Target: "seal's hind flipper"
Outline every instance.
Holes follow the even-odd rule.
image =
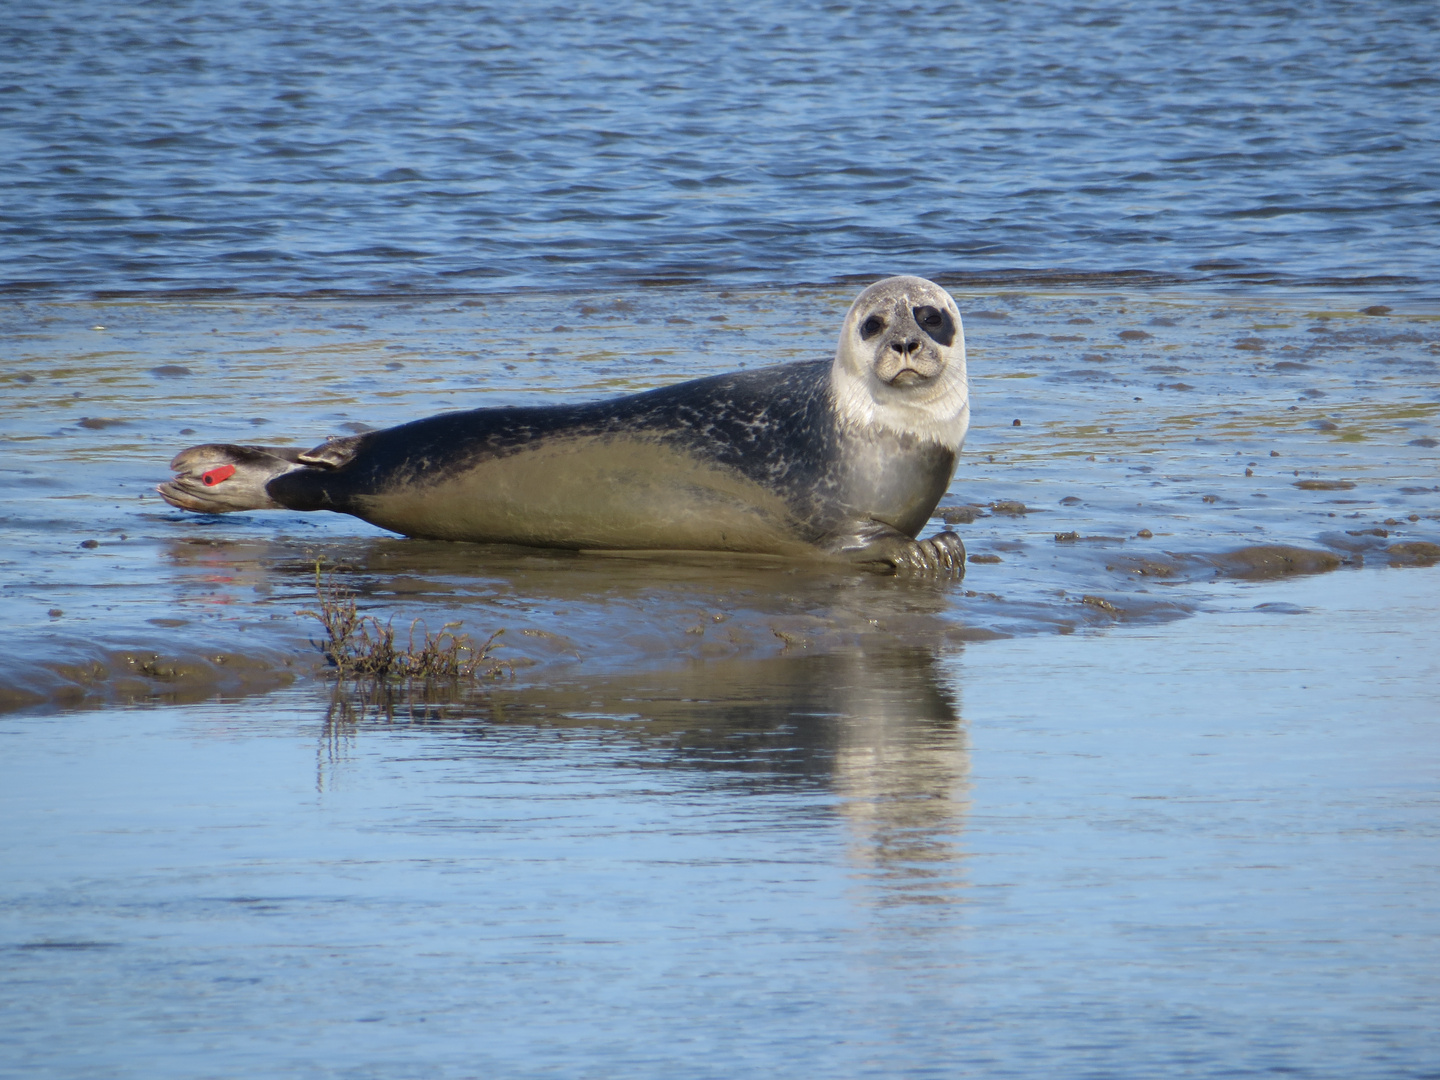
[[[325,442],[319,446],[298,454],[294,460],[304,464],[324,468],[338,468],[348,463],[354,456],[364,439],[364,434],[346,436],[329,436]]]
[[[294,449],[228,444],[204,444],[181,451],[170,464],[177,477],[156,489],[167,502],[179,508],[201,513],[223,513],[262,509],[285,509],[266,491],[266,485],[274,478],[304,466],[299,459],[300,452]]]

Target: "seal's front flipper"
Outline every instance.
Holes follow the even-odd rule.
[[[851,533],[832,542],[828,549],[851,562],[885,564],[899,571],[946,574],[964,578],[966,553],[962,539],[955,533],[947,530],[923,540],[916,540],[884,523],[870,522]]]
[[[902,547],[891,556],[890,560],[897,569],[944,573],[963,578],[965,571],[966,551],[962,540],[956,533],[947,530],[923,540],[907,540]]]
[[[299,460],[299,451],[293,449],[229,444],[206,444],[182,450],[169,464],[177,477],[156,489],[168,503],[179,508],[201,513],[222,513],[262,509],[285,509],[266,491],[266,485],[273,479],[288,472],[305,467]]]

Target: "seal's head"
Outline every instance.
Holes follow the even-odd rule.
[[[878,426],[939,443],[958,451],[969,425],[969,403],[963,329],[957,304],[943,288],[925,279],[908,275],[883,279],[864,290],[854,302],[844,322],[831,376],[836,407],[843,421],[858,427]]]

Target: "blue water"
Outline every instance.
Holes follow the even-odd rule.
[[[0,613],[0,1076],[32,1077],[1156,1077],[1434,1078],[1440,1055],[1440,849],[1436,826],[1440,499],[1436,227],[1440,212],[1440,17],[1434,4],[798,4],[130,3],[0,5]],[[947,281],[965,314],[977,422],[946,503],[974,511],[964,583],[838,576],[809,569],[580,560],[384,538],[352,519],[294,514],[194,517],[160,506],[151,490],[180,446],[211,438],[301,443],[467,405],[590,398],[826,352],[858,283],[898,271]],[[316,559],[337,567],[378,617],[505,631],[517,676],[452,697],[357,700],[315,677],[307,619]],[[1248,544],[1295,545],[1345,567],[1309,578],[1256,577],[1224,554]]]
[[[13,293],[49,295],[186,292],[387,294],[675,281],[785,285],[915,271],[955,283],[1077,281],[1333,287],[1436,296],[1435,228],[1440,217],[1440,13],[1433,3],[1263,5],[1209,2],[1077,4],[558,3],[509,6],[456,2],[76,3],[7,4],[0,14],[0,282]]]
[[[917,654],[809,656],[554,684],[464,715],[326,724],[322,696],[299,690],[261,709],[226,703],[0,720],[0,1072],[19,1077],[964,1077],[1192,1077],[1433,1078],[1440,1051],[1436,703],[1440,658],[1424,633],[1440,600],[1440,577],[1430,570],[1364,570],[1230,592],[1225,610],[1156,628],[986,642],[937,661]]]

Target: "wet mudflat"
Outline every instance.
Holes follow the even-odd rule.
[[[952,521],[973,557],[964,584],[856,575],[755,560],[616,558],[407,541],[338,515],[273,513],[204,517],[171,510],[151,490],[181,446],[219,440],[299,445],[455,408],[596,398],[736,368],[828,354],[851,288],[739,290],[658,289],[582,295],[522,294],[404,303],[28,303],[5,309],[12,354],[4,368],[1,554],[11,642],[0,668],[11,705],[183,697],[270,687],[313,665],[312,622],[294,613],[311,605],[317,561],[362,593],[365,610],[403,626],[420,617],[431,630],[457,618],[480,637],[503,628],[506,658],[536,679],[567,667],[602,670],[890,641],[931,648],[998,635],[1045,633],[1183,615],[1210,605],[1230,581],[1348,567],[1433,564],[1440,556],[1440,320],[1419,310],[1138,295],[963,293],[976,425],[934,527]]]
[[[150,492],[175,449],[215,438],[300,445],[449,408],[586,398],[827,352],[852,289],[837,287],[721,292],[680,288],[394,302],[30,303],[6,308],[0,554],[7,625],[0,771],[3,1058],[26,1075],[666,1076],[1189,1075],[1422,1076],[1436,1057],[1436,634],[1440,627],[1440,322],[1423,312],[1304,300],[963,291],[976,424],[942,511],[973,554],[964,581],[844,573],[770,560],[579,555],[402,540],[348,518],[285,513],[200,517],[171,510]],[[501,636],[514,676],[474,686],[364,693],[324,679],[310,619],[317,561],[376,617]]]
[[[531,690],[505,689],[458,709],[340,718],[322,688],[301,684],[257,702],[13,715],[4,720],[0,1010],[6,1065],[22,1076],[738,1076],[1194,1076],[1421,1077],[1437,1057],[1436,696],[1440,673],[1433,633],[1440,574],[1414,569],[1348,571],[1236,586],[1221,608],[1176,621],[974,643],[940,657],[913,648],[716,662],[648,673],[561,677]]]

